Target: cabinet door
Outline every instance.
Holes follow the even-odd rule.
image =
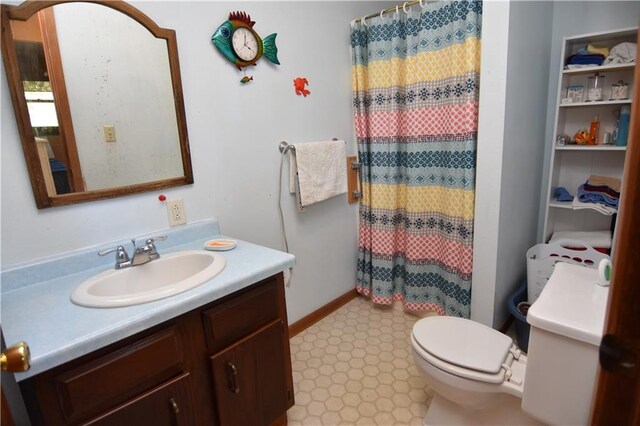
[[[282,415],[293,403],[292,383],[289,354],[283,320],[276,320],[236,343],[227,349],[212,356],[211,360],[219,419],[222,426],[231,425],[235,426],[248,425],[252,426],[267,425]]]
[[[158,426],[168,426],[181,425],[190,426],[198,423],[191,396],[191,387],[189,374],[185,373],[131,400],[109,412],[84,424],[95,426],[149,425]]]

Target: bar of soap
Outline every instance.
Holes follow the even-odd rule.
[[[237,240],[225,239],[215,239],[208,241],[203,245],[206,250],[219,251],[226,251],[235,248],[237,244]]]

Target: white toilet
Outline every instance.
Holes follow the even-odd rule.
[[[527,320],[531,326],[528,355],[522,354],[509,337],[487,326],[465,319],[453,317],[427,317],[415,323],[411,336],[411,345],[415,364],[435,393],[425,420],[424,425],[464,424],[481,425],[527,425],[548,424],[577,425],[587,424],[597,372],[598,348],[603,332],[608,288],[596,285],[597,270],[559,262],[542,293],[528,311]]]

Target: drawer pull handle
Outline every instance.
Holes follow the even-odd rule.
[[[240,392],[239,386],[237,381],[237,377],[238,373],[237,369],[233,363],[229,362],[227,365],[227,370],[229,381],[229,387],[230,391],[236,394]]]
[[[173,410],[174,413],[177,414],[180,412],[180,409],[178,404],[175,399],[176,398],[171,398],[169,401],[170,405]]]

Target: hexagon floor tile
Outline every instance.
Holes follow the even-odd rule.
[[[412,326],[419,318],[390,307],[377,307],[364,297],[358,297],[294,337],[290,341],[296,404],[287,412],[289,425],[371,425],[421,425],[432,397],[432,392],[414,365],[410,350],[409,338]]]

